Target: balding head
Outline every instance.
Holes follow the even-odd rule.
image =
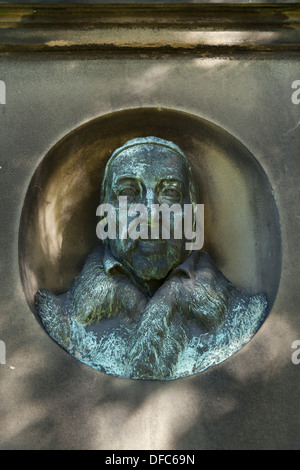
[[[170,141],[152,136],[147,137],[141,137],[130,140],[114,151],[106,165],[101,191],[101,202],[109,202],[109,187],[113,180],[113,176],[118,168],[127,169],[136,173],[143,171],[141,167],[141,156],[143,157],[144,167],[144,171],[147,171],[147,165],[153,171],[155,170],[154,163],[154,155],[157,154],[161,164],[165,166],[167,171],[168,157],[173,156],[174,165],[172,165],[172,170],[183,168],[185,174],[181,174],[181,179],[188,179],[184,182],[188,187],[190,197],[192,204],[196,204],[196,192],[192,167],[186,155],[177,145]],[[176,165],[176,155],[178,163]]]

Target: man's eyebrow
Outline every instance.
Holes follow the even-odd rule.
[[[175,177],[171,176],[170,177],[166,177],[160,180],[160,184],[163,183],[173,183],[171,182],[177,183],[183,185],[184,185],[184,182],[181,180]]]
[[[131,175],[129,176],[124,176],[124,175],[116,179],[113,183],[114,186],[117,185],[121,184],[125,182],[139,182],[139,179]]]

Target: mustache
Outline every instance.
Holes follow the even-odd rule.
[[[153,219],[149,219],[148,215],[141,212],[138,219],[134,216],[127,216],[124,220],[117,215],[115,220],[116,224],[118,237],[120,239],[129,237],[134,239],[137,238],[137,234],[140,234],[140,238],[145,239],[157,240],[166,239],[171,239],[172,231],[174,234],[174,222],[173,218],[169,219],[162,217],[158,217]],[[137,232],[137,227],[139,229]]]
[[[175,256],[181,248],[182,244],[182,240],[170,239],[144,239],[140,238],[136,239],[126,238],[128,239],[118,239],[117,243],[122,253],[125,257],[135,252],[140,247],[142,252],[143,250],[145,255],[151,256],[151,254],[161,254],[161,256]],[[113,242],[116,243],[116,240]]]

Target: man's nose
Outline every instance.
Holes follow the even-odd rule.
[[[151,209],[151,207],[155,202],[155,194],[153,189],[149,188],[147,189],[146,190],[146,204],[147,208]]]
[[[159,203],[153,189],[147,189],[146,194],[146,204],[148,215],[148,226],[152,228],[151,229],[155,230],[159,230],[159,228],[161,224],[161,214],[159,210]],[[158,236],[154,238],[156,238],[160,235],[156,235]]]
[[[159,224],[160,220],[159,213],[158,216],[158,221],[155,216],[157,211],[154,205],[159,203],[156,199],[155,193],[153,189],[147,189],[146,192],[146,205],[148,213],[148,224],[150,227],[153,223],[155,224]]]

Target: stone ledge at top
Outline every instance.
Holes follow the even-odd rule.
[[[137,1],[133,0],[117,0],[119,1],[104,0],[100,1],[96,0],[63,0],[65,1],[55,0],[31,1],[30,2],[15,0],[9,1],[0,1],[0,5],[3,4],[63,4],[67,5],[78,4],[86,5],[93,4],[107,4],[105,5],[118,3],[121,4],[207,4],[211,3],[216,4],[253,4],[251,5],[260,4],[283,4],[285,5],[289,3],[291,4],[295,4],[299,3],[298,0],[289,0],[289,2],[285,2],[274,0],[260,0],[259,2],[255,2],[251,0],[229,0],[231,1],[223,0],[165,0],[164,2],[157,0],[141,0]]]

